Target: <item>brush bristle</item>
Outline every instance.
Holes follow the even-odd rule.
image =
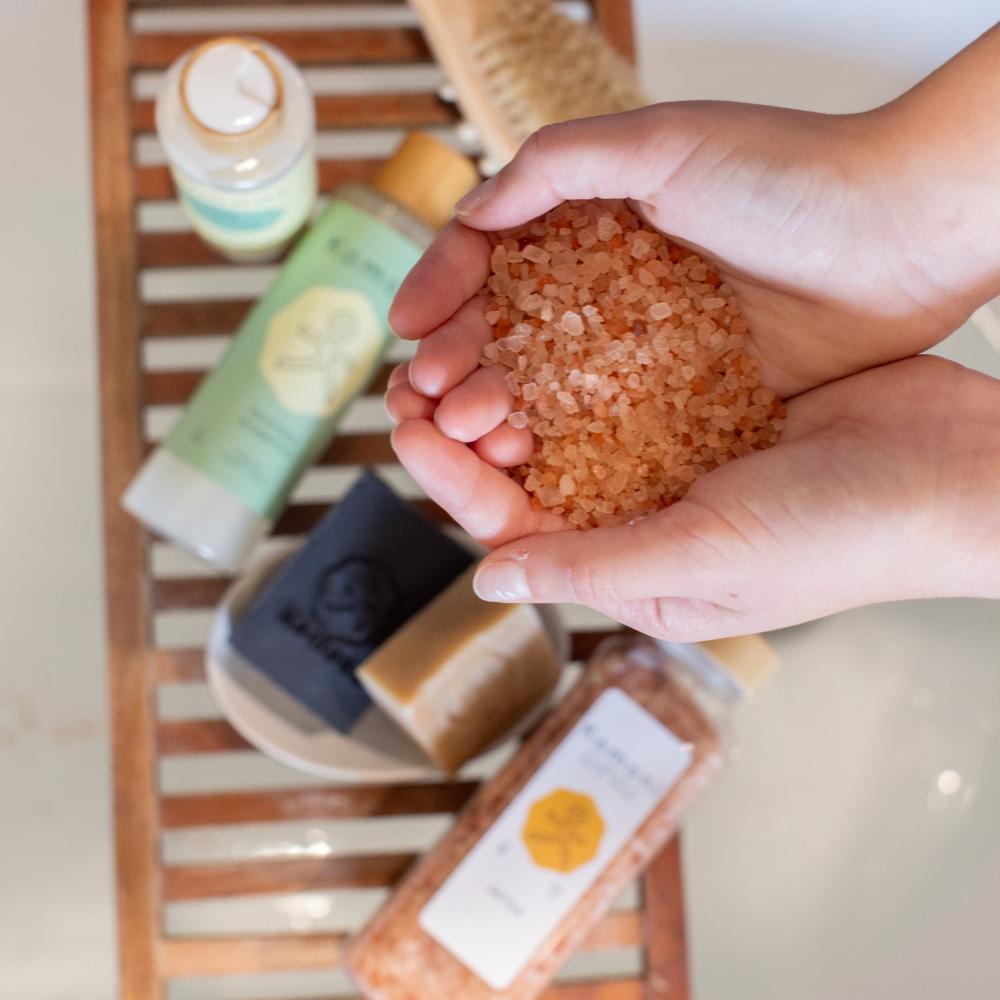
[[[633,109],[649,102],[637,83],[631,66],[610,45],[594,25],[575,22],[559,11],[550,0],[478,0],[473,53],[486,90],[508,120],[513,133],[519,142],[544,125],[570,119]]]

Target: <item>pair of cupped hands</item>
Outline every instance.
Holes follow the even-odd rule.
[[[579,602],[654,637],[686,641],[772,629],[868,602],[943,595],[1000,596],[995,546],[1000,536],[1000,382],[921,352],[941,341],[999,288],[996,260],[984,260],[974,220],[965,220],[947,151],[921,155],[902,105],[854,116],[829,116],[743,105],[683,102],[552,126],[534,135],[509,165],[459,203],[456,215],[402,284],[389,317],[399,337],[419,341],[413,360],[393,371],[386,398],[397,456],[425,492],[492,552],[477,570],[476,590],[487,601]],[[532,434],[505,423],[513,402],[499,370],[478,367],[482,348],[491,339],[481,290],[489,272],[490,232],[522,224],[568,199],[625,198],[653,225],[712,260],[740,300],[750,331],[748,351],[760,359],[762,381],[786,399],[788,421],[778,446],[727,464],[697,481],[683,500],[626,526],[570,531],[560,517],[533,507],[524,491],[501,470],[528,458]]]

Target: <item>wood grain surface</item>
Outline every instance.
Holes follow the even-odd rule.
[[[157,646],[158,616],[203,613],[213,607],[231,581],[223,575],[156,574],[149,535],[120,509],[119,497],[151,447],[144,428],[147,407],[182,407],[205,375],[204,365],[145,366],[147,344],[169,344],[181,349],[203,338],[231,335],[253,304],[252,298],[218,295],[173,301],[143,301],[142,275],[194,268],[207,277],[236,270],[186,229],[142,225],[143,211],[174,210],[177,194],[167,166],[139,161],[135,139],[152,135],[156,124],[149,91],[136,91],[134,74],[160,73],[183,51],[213,35],[196,26],[167,29],[162,18],[226,10],[230,16],[283,5],[276,0],[89,0],[94,203],[96,220],[108,654],[113,754],[120,990],[121,1000],[164,1000],[170,980],[191,976],[241,976],[342,966],[345,938],[341,933],[177,935],[167,933],[166,908],[172,904],[395,884],[415,856],[409,850],[337,856],[165,863],[160,848],[162,838],[273,823],[390,822],[400,818],[454,814],[476,793],[477,781],[429,782],[392,786],[301,786],[160,792],[159,773],[165,762],[205,762],[257,754],[223,718],[159,718],[156,693],[205,684],[203,653],[196,645]],[[583,951],[642,949],[646,967],[644,977],[561,983],[547,990],[543,1000],[688,1000],[679,853],[675,844],[653,865],[643,882],[644,908],[613,911],[592,931]],[[273,42],[304,67],[370,74],[429,65],[431,56],[418,28],[405,25],[338,29],[273,28],[251,32]],[[368,130],[456,126],[459,114],[425,85],[410,90],[389,85],[316,96],[317,126],[330,136],[362,134]],[[325,452],[319,464],[348,467],[395,462],[385,431],[341,434]],[[320,189],[327,194],[346,181],[371,181],[383,159],[346,152],[319,162]],[[629,0],[593,0],[596,20],[618,49],[630,58],[635,54]],[[279,521],[276,533],[298,535],[311,529],[330,505],[311,501],[291,504]],[[294,0],[298,8],[403,8],[403,0]],[[573,659],[585,659],[607,632],[584,630],[573,635]],[[367,394],[381,395],[392,364],[384,365]],[[441,522],[446,517],[434,503],[421,501],[424,511]],[[133,17],[156,11],[156,24]]]

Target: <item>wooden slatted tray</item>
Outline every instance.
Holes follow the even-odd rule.
[[[238,267],[223,260],[194,236],[182,215],[153,130],[153,100],[161,73],[180,52],[221,31],[246,31],[272,40],[303,66],[317,95],[321,188],[326,193],[348,179],[369,180],[407,127],[429,128],[469,149],[454,107],[437,99],[440,77],[415,20],[402,0],[301,0],[293,4],[254,0],[90,0],[94,179],[97,220],[109,663],[112,707],[121,996],[127,1000],[212,1000],[349,997],[354,993],[341,968],[345,938],[363,922],[418,853],[430,845],[501,759],[495,754],[457,782],[374,787],[334,787],[293,773],[255,752],[219,715],[205,688],[201,651],[208,615],[229,581],[147,533],[121,511],[117,500],[150,448],[169,426],[273,272],[273,267]],[[678,847],[674,843],[602,923],[550,993],[549,1000],[683,1000],[687,995]],[[442,518],[395,464],[380,403],[388,364],[297,493],[277,528],[279,535],[306,532],[364,464],[376,466],[397,486]],[[615,44],[631,56],[631,13],[629,0],[596,0],[574,4],[596,18]],[[610,625],[574,612],[573,657],[585,658]]]

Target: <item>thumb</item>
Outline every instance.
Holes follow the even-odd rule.
[[[586,118],[547,126],[531,135],[514,158],[501,171],[465,196],[456,206],[456,213],[465,225],[482,230],[506,229],[521,224],[541,215],[566,200],[599,198],[632,199],[640,203],[652,199],[712,128],[716,118],[711,105],[661,104],[622,113]]]
[[[766,579],[770,570],[766,554],[750,543],[735,526],[702,505],[682,502],[628,525],[582,531],[560,531],[526,537],[497,549],[481,563],[473,585],[481,599],[506,602],[573,603],[589,606],[641,631],[663,638],[685,641],[746,631],[741,595],[745,593],[750,566],[756,579]]]

